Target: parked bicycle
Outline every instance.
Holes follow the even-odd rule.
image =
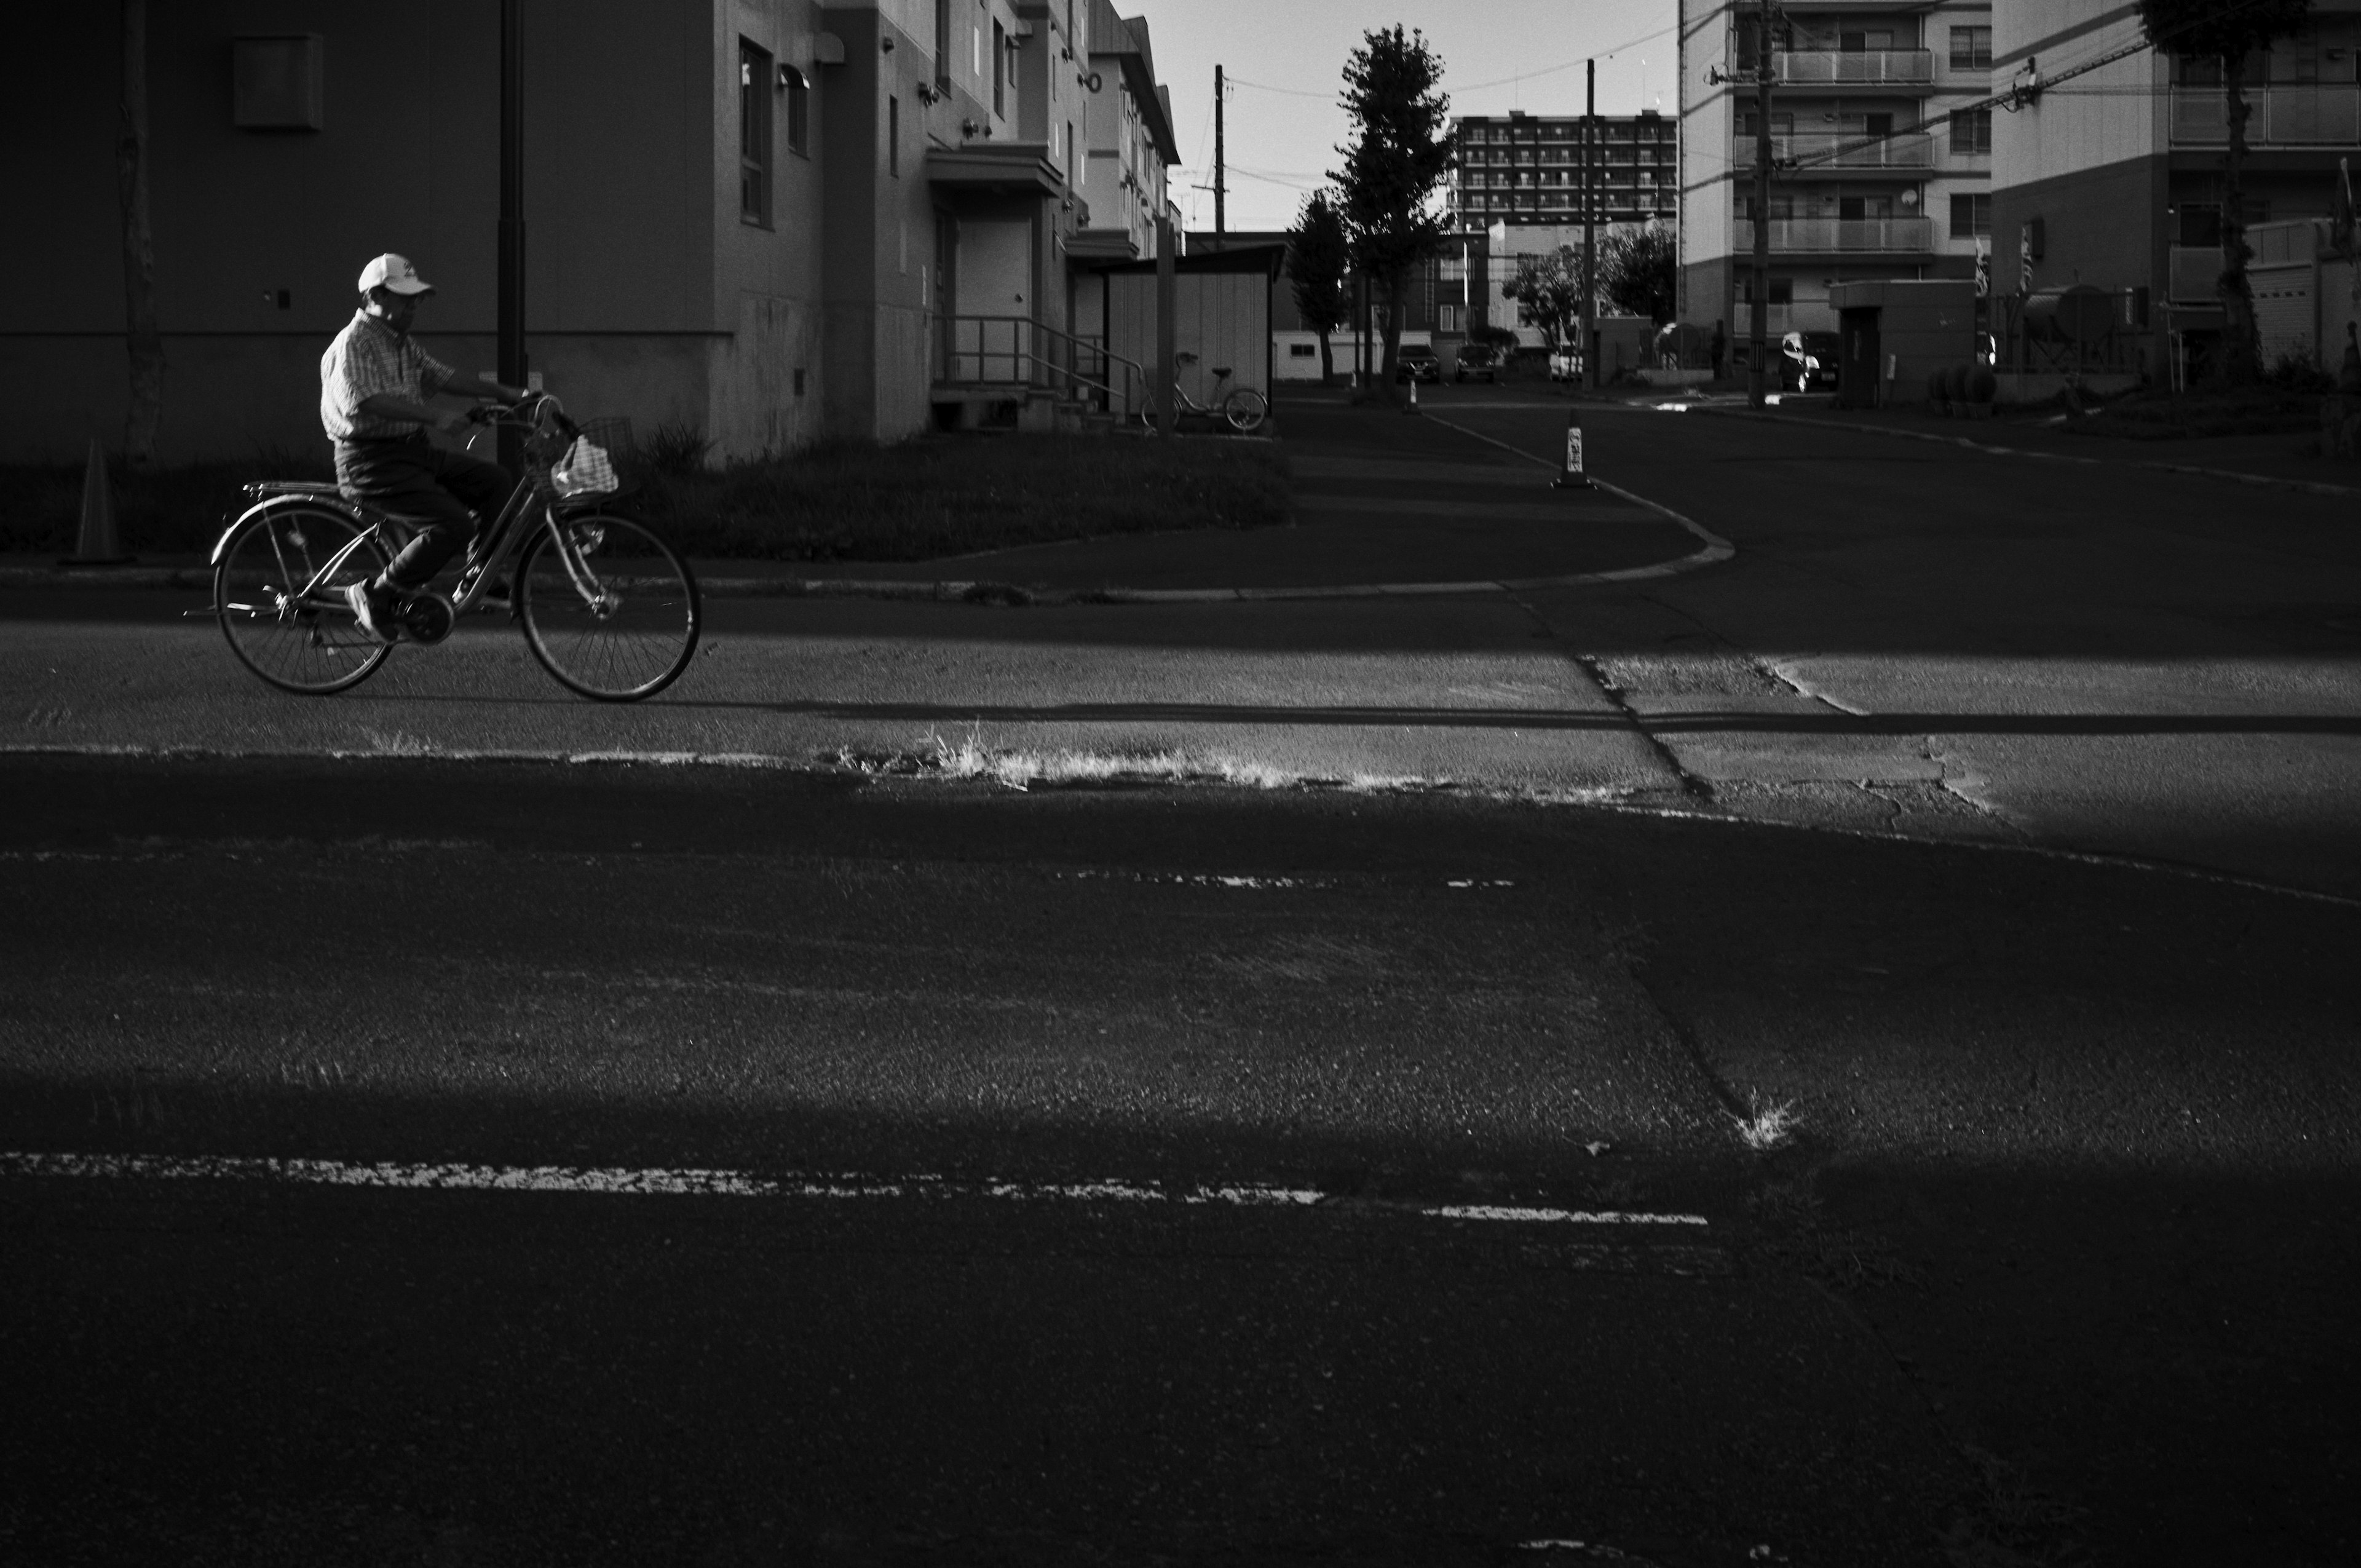
[[[1268,414],[1268,400],[1260,391],[1239,386],[1223,396],[1219,386],[1233,375],[1232,367],[1215,367],[1213,372],[1216,381],[1214,400],[1210,404],[1197,402],[1177,380],[1174,386],[1175,421],[1192,416],[1221,420],[1241,433],[1252,432],[1263,423]],[[1158,411],[1152,402],[1140,413],[1143,423],[1151,431],[1157,427]],[[1196,363],[1197,355],[1185,351],[1174,355],[1176,362],[1184,365]]]
[[[694,655],[702,625],[699,595],[686,563],[646,527],[614,510],[605,490],[566,494],[553,473],[573,452],[581,432],[553,396],[538,393],[478,416],[487,429],[521,430],[524,473],[499,516],[470,547],[453,591],[408,594],[395,611],[401,640],[423,645],[441,643],[469,609],[507,608],[536,659],[563,686],[595,700],[632,701],[654,696],[679,676]],[[347,499],[330,483],[264,481],[243,488],[254,503],[227,528],[212,553],[215,615],[235,654],[261,679],[290,693],[324,695],[351,688],[384,664],[395,646],[361,630],[344,590],[377,577],[409,538],[408,526],[374,506]]]

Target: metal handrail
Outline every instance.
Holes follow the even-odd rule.
[[[1082,338],[1023,315],[949,314],[939,318],[941,323],[939,379],[1000,385],[989,373],[995,362],[1007,362],[1006,385],[1041,385],[1043,373],[1062,379],[1070,390],[1086,389],[1102,406],[1112,411],[1116,396],[1106,365],[1121,364],[1127,371],[1123,399],[1126,413],[1131,406],[1133,387],[1148,385],[1147,369],[1136,361],[1114,353],[1098,340]],[[1100,362],[1100,378],[1094,378],[1067,360],[1079,360],[1087,356]],[[989,347],[992,326],[1006,326],[1008,345],[1005,350]],[[1066,348],[1064,359],[1055,353],[1045,354],[1031,345],[1038,338]],[[959,328],[971,323],[977,330],[973,347],[959,342]],[[972,361],[977,374],[972,378],[957,376],[964,361]]]

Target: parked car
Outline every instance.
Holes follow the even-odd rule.
[[[1583,376],[1582,355],[1576,349],[1551,350],[1548,357],[1549,376],[1553,381],[1579,381]]]
[[[1416,344],[1403,344],[1399,346],[1395,378],[1398,384],[1415,380],[1437,384],[1442,377],[1440,357],[1431,345]]]
[[[1836,333],[1790,331],[1783,337],[1780,374],[1783,391],[1808,392],[1834,389],[1839,383],[1839,340]]]
[[[1500,349],[1493,345],[1471,342],[1460,345],[1456,352],[1455,380],[1464,382],[1474,378],[1495,383],[1499,381],[1504,356]]]

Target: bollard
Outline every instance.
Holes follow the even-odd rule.
[[[1554,488],[1592,488],[1584,466],[1583,435],[1577,409],[1570,409],[1565,437],[1565,449],[1561,472],[1554,481]]]
[[[1415,415],[1421,413],[1418,393],[1418,378],[1413,371],[1409,379],[1410,394],[1409,400],[1403,411],[1405,414]]]
[[[74,554],[62,559],[65,565],[104,565],[126,564],[133,558],[120,548],[111,482],[101,444],[94,438],[90,442],[79,534]]]

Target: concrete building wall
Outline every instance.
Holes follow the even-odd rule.
[[[411,0],[372,8],[244,0],[194,0],[149,10],[151,182],[158,307],[167,365],[159,447],[165,458],[319,447],[317,358],[354,310],[359,267],[382,250],[406,253],[438,290],[419,318],[421,342],[465,369],[490,367],[495,319],[499,45],[497,10],[459,0]],[[577,412],[704,424],[732,451],[796,440],[793,425],[717,418],[717,373],[743,376],[745,355],[793,357],[790,345],[740,345],[747,294],[808,301],[813,225],[741,236],[736,221],[735,35],[781,49],[809,31],[807,0],[657,7],[620,0],[528,0],[526,192],[528,358]],[[0,178],[41,214],[43,243],[0,253],[0,328],[12,357],[86,393],[11,392],[4,448],[21,457],[75,452],[91,434],[117,438],[124,411],[121,258],[112,157],[119,37],[111,7],[48,7],[21,19],[17,41],[49,68],[26,76],[1,113]],[[325,68],[324,126],[317,130],[248,131],[230,123],[230,49],[238,36],[319,33]],[[807,206],[800,170],[781,159],[778,212]],[[774,310],[761,318],[774,336],[801,332]]]

